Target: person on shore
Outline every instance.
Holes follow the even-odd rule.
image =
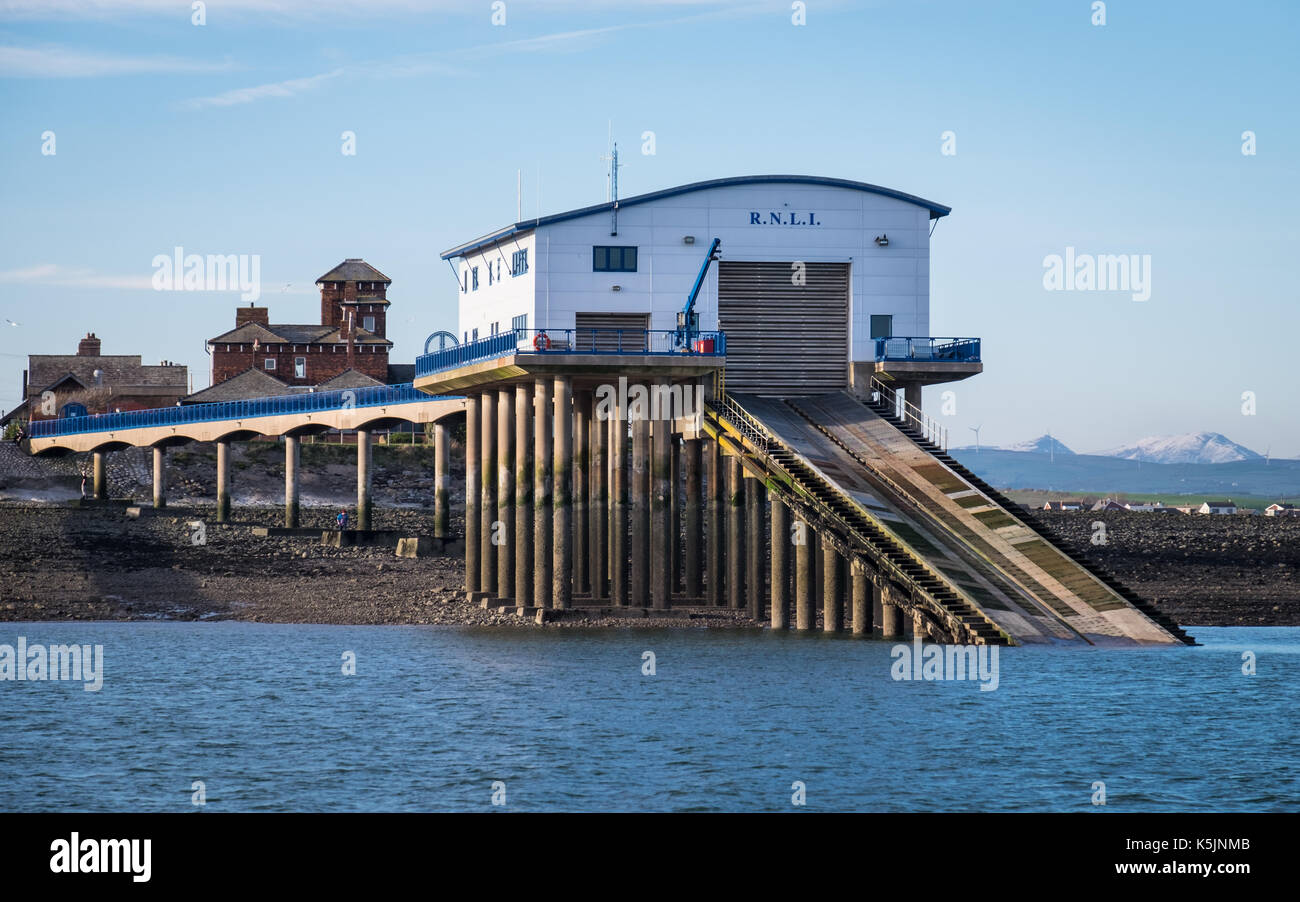
[[[83,472],[80,487],[82,500],[87,499],[87,477]]]
[[[346,510],[341,510],[336,517],[336,521],[339,530],[346,530],[348,527],[348,515]]]

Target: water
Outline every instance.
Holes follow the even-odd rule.
[[[1206,628],[1193,631],[1205,647],[1140,650],[1003,648],[997,691],[980,692],[977,682],[894,682],[889,644],[749,631],[656,630],[620,631],[307,626],[219,623],[5,623],[0,642],[103,644],[106,680],[100,692],[85,692],[79,683],[0,682],[0,810],[193,810],[191,782],[204,781],[209,811],[491,810],[492,781],[504,781],[510,810],[791,810],[792,783],[805,783],[808,808],[822,810],[1090,810],[1094,781],[1105,781],[1108,810],[1300,810],[1300,722],[1294,690],[1300,676],[1300,628]],[[342,653],[356,652],[358,675],[341,675]],[[1242,651],[1258,655],[1258,674],[1242,675]],[[641,675],[645,650],[655,652],[657,676]]]

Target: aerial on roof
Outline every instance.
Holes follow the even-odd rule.
[[[346,282],[350,281],[391,283],[391,279],[360,258],[348,258],[316,280],[317,284],[324,282]]]
[[[912,195],[880,186],[850,180],[817,176],[797,175],[754,175],[723,178],[696,182],[618,200],[619,209],[692,192],[725,187],[764,184],[801,184],[844,188],[872,193],[905,201],[927,208],[933,220],[949,214],[952,208]],[[503,237],[553,223],[611,210],[612,202],[608,202],[519,222],[443,252],[440,258],[450,259],[499,240]]]

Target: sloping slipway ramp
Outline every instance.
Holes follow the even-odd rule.
[[[1019,643],[1086,642],[1097,645],[1174,644],[1190,641],[1174,624],[1152,611],[1150,616],[1137,606],[1143,603],[1061,549],[1029,525],[1028,517],[945,455],[924,447],[886,416],[845,392],[785,399],[741,395],[730,396],[788,452],[796,456],[832,489],[941,576],[949,588]]]

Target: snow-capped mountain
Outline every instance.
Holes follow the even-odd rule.
[[[1263,455],[1230,440],[1221,434],[1212,432],[1202,432],[1178,435],[1147,437],[1130,444],[1106,450],[1094,452],[1096,455],[1156,463],[1225,463],[1237,461],[1262,459]]]
[[[1047,454],[1052,453],[1059,455],[1072,455],[1076,453],[1058,440],[1046,434],[1037,438],[1001,447],[1001,450]]]

